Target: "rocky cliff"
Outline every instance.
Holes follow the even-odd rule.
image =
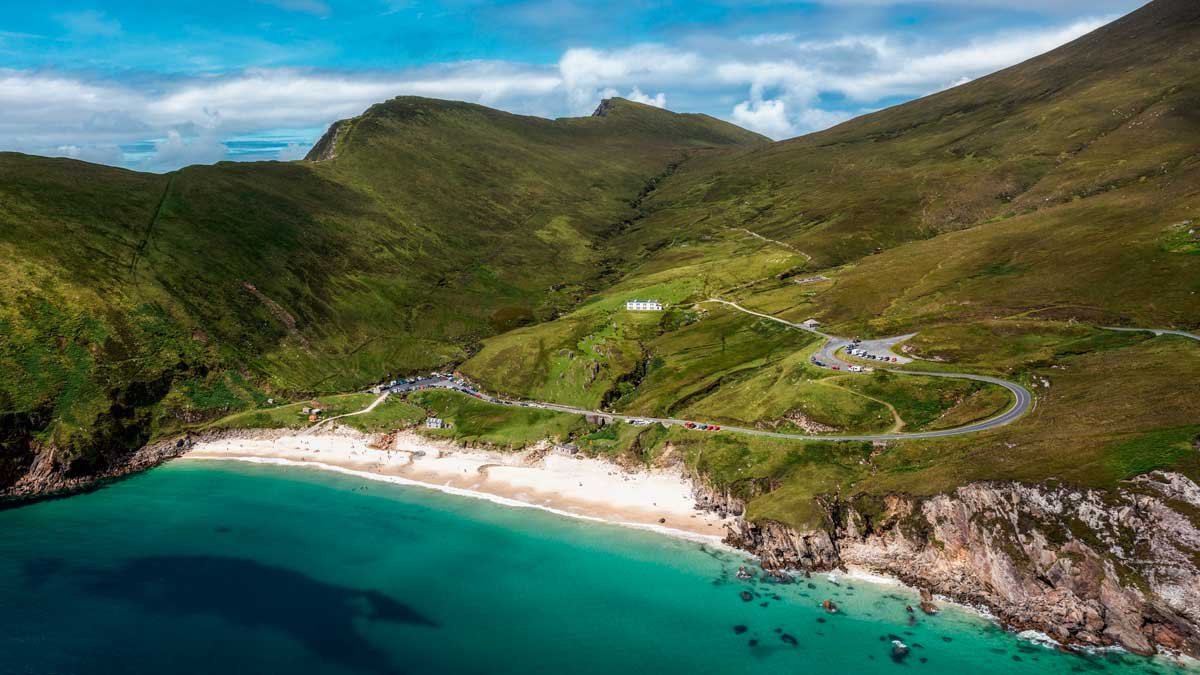
[[[759,555],[764,568],[822,570],[855,565],[897,577],[909,584],[966,603],[987,606],[1003,622],[1017,629],[1037,629],[1066,644],[1096,646],[1116,644],[1143,655],[1160,647],[1193,655],[1200,652],[1200,485],[1181,475],[1158,472],[1124,483],[1112,492],[1051,484],[975,483],[948,494],[922,498],[899,495],[831,498],[824,505],[829,520],[826,528],[802,532],[777,522],[740,522],[729,531],[726,542]],[[744,507],[735,497],[715,490],[700,489],[705,506],[739,515]]]
[[[102,466],[89,466],[84,470],[77,469],[69,459],[62,457],[62,450],[53,445],[34,445],[30,447],[31,461],[14,483],[6,487],[0,487],[0,502],[26,502],[86,490],[112,480],[148,469],[181,455],[191,448],[195,439],[190,436],[162,441],[144,446],[135,451],[107,456]]]

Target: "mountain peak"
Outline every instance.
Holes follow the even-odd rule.
[[[602,117],[607,115],[612,110],[616,108],[616,99],[612,98],[606,98],[601,101],[591,116],[594,117]]]

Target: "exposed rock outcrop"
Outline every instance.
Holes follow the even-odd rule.
[[[336,156],[336,143],[339,132],[344,124],[351,120],[339,120],[332,123],[328,129],[314,145],[305,156],[304,160],[316,162],[325,161],[332,159]]]
[[[602,100],[592,114],[591,117],[602,117],[607,115],[611,111],[616,108],[616,104],[613,99],[607,98]]]
[[[1066,644],[1097,646],[1117,644],[1137,653],[1151,653],[1160,647],[1197,656],[1200,649],[1200,485],[1179,474],[1157,472],[1123,484],[1113,491],[1005,482],[971,484],[944,495],[920,498],[899,495],[828,500],[824,505],[828,520],[825,527],[803,532],[777,522],[739,522],[731,527],[726,542],[757,554],[767,570],[824,570],[856,565],[894,576],[913,586],[971,604],[986,606],[1003,622],[1017,629],[1037,629]],[[735,497],[710,490],[704,503],[735,513],[740,510]]]
[[[73,472],[70,461],[60,456],[60,450],[55,445],[40,445],[36,447],[32,462],[28,468],[14,484],[0,491],[0,502],[35,500],[85,490],[112,480],[151,468],[183,454],[195,444],[195,437],[188,436],[150,444],[130,453],[119,455],[105,467],[79,475]]]

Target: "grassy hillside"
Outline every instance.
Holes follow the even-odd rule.
[[[1035,410],[1012,426],[978,435],[875,446],[856,444],[801,443],[677,432],[659,441],[682,453],[697,470],[751,498],[751,515],[810,525],[813,496],[836,491],[935,493],[976,479],[1058,480],[1103,487],[1152,469],[1171,468],[1200,478],[1195,449],[1200,442],[1200,344],[1185,339],[1103,331],[1109,325],[1196,329],[1200,324],[1200,59],[1200,5],[1180,0],[1162,0],[1049,54],[962,86],[845,123],[828,131],[781,143],[699,152],[645,199],[646,214],[617,238],[621,246],[644,251],[643,264],[602,297],[655,297],[692,311],[706,298],[717,297],[796,322],[816,316],[836,335],[881,336],[918,332],[902,349],[928,359],[915,368],[994,374],[1018,380],[1036,392]],[[805,337],[738,339],[755,331],[752,319],[703,311],[681,328],[667,318],[637,338],[636,349],[616,348],[587,357],[615,408],[768,426],[883,430],[944,428],[987,416],[1005,404],[996,392],[939,380],[883,375],[830,378],[809,373]],[[543,350],[515,351],[517,332],[493,338],[463,368],[508,392],[568,398],[582,389],[551,365],[574,350],[583,358],[602,325],[621,325],[618,312],[602,324],[584,308],[533,330]],[[680,273],[687,284],[664,289],[656,281]]]
[[[817,267],[845,268],[817,309],[827,319],[858,330],[891,331],[939,319],[985,318],[1029,309],[1108,323],[1200,326],[1200,241],[1189,222],[1200,222],[1200,68],[1200,7],[1188,0],[1158,0],[1133,14],[1046,55],[951,90],[847,122],[828,131],[762,147],[706,154],[685,165],[647,201],[657,211],[639,224],[647,230],[685,225],[710,231],[739,226],[788,243],[813,256]]]
[[[689,467],[749,498],[751,515],[811,525],[817,494],[902,491],[924,495],[978,479],[1061,480],[1102,487],[1149,470],[1169,467],[1200,478],[1200,342],[1102,330],[1109,325],[1198,328],[1200,306],[1200,6],[1185,0],[1157,0],[1138,12],[1056,51],[991,76],[806,137],[776,144],[705,116],[679,115],[620,100],[602,105],[599,116],[555,121],[516,116],[468,104],[401,98],[334,125],[304,162],[195,166],[163,176],[13,154],[0,160],[0,488],[22,473],[38,448],[50,447],[72,472],[88,474],[146,439],[233,413],[221,425],[291,426],[298,398],[348,390],[386,375],[453,364],[495,393],[644,415],[667,415],[785,431],[940,430],[990,416],[1008,404],[1002,390],[970,382],[889,374],[834,374],[808,364],[818,345],[810,335],[709,302],[716,297],[794,322],[816,316],[836,335],[878,336],[917,332],[901,349],[924,359],[919,369],[999,374],[1033,389],[1036,407],[1016,424],[976,435],[885,444],[798,442],[625,425],[596,429],[577,417],[529,408],[504,408],[444,392],[422,392],[356,421],[372,429],[412,423],[429,411],[448,417],[460,439],[519,447],[550,435],[629,462],[686,461]],[[633,297],[666,302],[663,313],[634,314],[622,308]]]
[[[339,124],[323,145],[333,152],[329,161],[200,165],[164,175],[143,174],[73,161],[0,154],[0,443],[0,487],[16,480],[39,448],[53,448],[61,465],[85,476],[154,436],[287,394],[343,391],[387,376],[462,360],[482,337],[551,317],[596,288],[626,263],[623,250],[607,243],[637,212],[638,199],[688,154],[712,144],[762,143],[758,136],[705,116],[680,115],[622,100],[610,101],[600,116],[555,121],[517,116],[464,103],[402,97],[373,107],[359,117]]]

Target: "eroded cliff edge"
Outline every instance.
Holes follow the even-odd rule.
[[[1156,472],[1122,483],[1116,490],[1104,491],[1053,484],[1029,485],[1010,482],[974,483],[948,494],[917,498],[905,495],[833,497],[824,500],[825,526],[804,532],[777,522],[739,520],[728,534],[727,543],[753,552],[768,570],[829,570],[852,565],[880,572],[963,603],[986,606],[1004,623],[1016,629],[1037,629],[1065,644],[1093,646],[1117,645],[1144,655],[1161,648],[1200,656],[1200,486],[1181,474]],[[698,496],[705,507],[741,515],[745,505],[733,495],[701,487]]]

